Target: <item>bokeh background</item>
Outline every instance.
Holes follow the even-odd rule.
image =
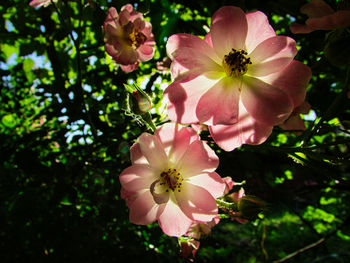
[[[307,17],[298,10],[306,1],[275,0],[271,1],[249,0],[245,1],[159,0],[130,1],[94,0],[59,1],[56,5],[35,9],[28,5],[29,1],[11,0],[0,3],[0,189],[0,262],[177,262],[188,261],[179,257],[178,239],[164,235],[158,225],[139,226],[129,223],[127,206],[121,197],[118,176],[122,170],[130,165],[128,150],[138,136],[147,129],[132,112],[127,112],[125,83],[137,83],[152,97],[152,116],[158,125],[167,120],[161,93],[171,81],[170,74],[157,71],[156,63],[166,57],[165,44],[171,34],[184,32],[202,36],[206,34],[212,14],[223,5],[236,5],[247,11],[263,10],[277,34],[292,36],[297,41],[299,52],[295,58],[311,67],[313,75],[308,88],[307,98],[312,110],[304,118],[308,130],[299,133],[287,132],[277,127],[267,142],[259,146],[243,146],[231,152],[225,152],[216,147],[207,133],[201,135],[216,151],[220,158],[218,173],[222,176],[231,176],[237,183],[246,180],[245,191],[266,201],[268,205],[264,214],[244,225],[224,218],[201,243],[195,262],[349,262],[350,256],[349,128],[350,112],[348,92],[346,45],[333,47],[335,60],[346,60],[340,65],[333,65],[324,55],[325,47],[334,34],[340,35],[349,42],[349,29],[341,31],[317,31],[304,35],[293,35],[289,28],[291,21],[303,23]],[[105,51],[102,26],[109,7],[114,6],[118,11],[125,3],[131,3],[152,23],[156,44],[156,51],[153,59],[140,65],[139,70],[125,74]],[[342,1],[326,1],[336,10]],[[299,147],[303,140],[304,148]]]

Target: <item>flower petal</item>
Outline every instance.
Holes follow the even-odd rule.
[[[148,161],[150,166],[158,170],[162,170],[168,167],[168,160],[162,144],[159,140],[158,137],[147,133],[143,133],[138,139],[138,144],[139,142],[141,151]]]
[[[175,81],[164,91],[164,95],[168,103],[168,115],[170,119],[176,122],[184,124],[198,123],[199,121],[196,115],[196,108],[199,100],[202,95],[211,87],[215,85],[218,80],[216,79],[210,79],[202,75],[194,79],[186,82]]]
[[[281,90],[258,79],[249,77],[245,77],[243,82],[241,94],[241,99],[244,106],[248,113],[257,121],[268,126],[273,126],[278,124],[284,121],[289,116],[293,109],[293,104],[291,99],[288,94]]]
[[[218,146],[226,151],[231,151],[243,144],[247,144],[256,145],[263,143],[269,136],[272,132],[273,126],[263,124],[257,121],[249,115],[241,101],[239,107],[239,117],[238,122],[232,125],[220,125],[210,126],[209,129],[211,135],[215,142]]]
[[[188,182],[182,184],[181,192],[174,192],[176,197],[177,202],[182,211],[191,219],[198,221],[204,222],[208,222],[218,215],[217,214],[218,210],[216,202],[214,198],[206,189],[199,186],[194,185]]]
[[[221,62],[220,58],[216,55],[212,47],[210,47],[206,41],[196,36],[189,34],[182,33],[178,34],[175,34],[169,37],[169,38],[166,45],[167,53],[170,59],[172,60],[174,59],[173,55],[179,50],[183,49],[184,48],[189,48],[194,49],[197,51],[194,53],[200,53],[219,63],[221,63]]]
[[[202,141],[194,141],[189,147],[179,162],[177,166],[183,178],[188,178],[192,176],[198,175],[204,172],[213,172],[218,166],[219,160],[214,151],[207,145]]]
[[[164,233],[170,236],[173,236],[178,237],[183,235],[187,232],[193,221],[185,215],[178,205],[174,199],[174,197],[173,197],[164,205],[164,209],[160,215],[158,219],[158,222]]]
[[[120,65],[120,67],[124,72],[128,73],[133,71],[137,69],[139,65],[139,62],[135,62],[137,63],[126,65]]]
[[[155,134],[159,139],[162,143],[165,151],[166,152],[171,163],[175,164],[181,159],[183,155],[186,151],[191,143],[196,140],[200,140],[198,134],[192,129],[188,127],[180,126],[179,124],[171,123],[166,123],[156,130]]]
[[[260,79],[269,84],[279,88],[287,93],[291,98],[293,102],[294,107],[299,106],[304,101],[306,93],[306,89],[311,78],[311,69],[307,66],[300,62],[295,60],[293,60],[290,64],[281,71],[275,73],[262,78]]]
[[[290,58],[290,62],[293,59],[297,52],[295,40],[289,37],[283,36],[276,36],[267,39],[260,43],[249,55],[251,59],[253,65],[259,63],[263,62],[270,61],[280,58]]]
[[[210,172],[212,173],[208,173],[202,174],[188,178],[188,182],[194,185],[199,186],[203,188],[209,192],[214,198],[217,198],[223,196],[224,194],[225,189],[226,185],[222,178],[215,172]]]
[[[144,62],[149,60],[153,57],[154,53],[154,46],[147,45],[143,44],[137,49],[139,57],[140,60]]]
[[[151,185],[159,176],[158,171],[153,169],[146,165],[134,165],[129,167],[124,170],[123,171],[119,177],[122,186],[126,191],[131,192],[138,192],[147,189],[149,190]]]
[[[246,40],[245,42],[246,50],[248,54],[254,50],[256,46],[268,38],[276,36],[275,32],[269,23],[267,16],[263,13],[259,11],[248,13],[247,12],[246,17],[248,26],[248,30]]]
[[[196,114],[199,121],[201,123],[209,125],[224,124],[231,124],[236,122],[238,117],[238,103],[240,94],[239,90],[240,90],[241,81],[239,79],[227,78],[223,78],[207,91],[200,99],[197,106],[196,110]]]
[[[157,219],[162,212],[164,208],[164,205],[159,205],[155,203],[153,197],[150,192],[149,190],[143,192],[137,196],[135,200],[130,204],[130,210],[129,219],[132,223],[140,225],[146,225],[152,223],[157,220]]]
[[[220,65],[219,65],[206,54],[199,52],[194,48],[183,47],[178,49],[173,52],[173,58],[172,56],[173,62],[171,63],[179,63],[183,68],[183,70],[198,69],[202,73],[209,72],[211,71],[218,72],[222,71],[221,62]]]
[[[246,36],[248,27],[246,17],[244,13],[240,8],[232,6],[224,6],[215,12],[212,18],[210,29],[211,36],[215,52],[217,53],[220,58],[222,58],[232,50],[232,48],[237,49],[243,49],[245,45]]]

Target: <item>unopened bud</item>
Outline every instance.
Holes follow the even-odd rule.
[[[148,112],[151,108],[152,104],[150,97],[138,86],[135,83],[133,87],[129,85],[124,84],[125,88],[132,94],[128,96],[128,107],[132,112],[136,114],[141,115]]]

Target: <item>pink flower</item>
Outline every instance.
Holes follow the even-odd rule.
[[[213,16],[210,31],[204,39],[188,34],[176,34],[170,37],[167,44],[167,52],[172,60],[171,71],[175,81],[165,90],[164,94],[168,101],[168,112],[170,119],[182,123],[203,123],[208,125],[211,134],[216,143],[225,150],[231,150],[243,143],[256,144],[262,143],[270,135],[273,126],[281,123],[288,118],[295,106],[301,104],[304,99],[307,82],[311,74],[309,68],[303,64],[293,59],[297,52],[295,40],[285,36],[277,36],[269,24],[266,16],[260,12],[244,13],[240,8],[232,6],[226,6],[219,9]]]
[[[183,127],[173,123],[168,123],[158,128],[154,135],[143,133],[130,149],[132,166],[125,169],[120,176],[120,180],[122,187],[122,197],[126,199],[130,212],[130,222],[142,225],[149,224],[157,220],[164,233],[171,236],[180,236],[185,234],[193,222],[209,222],[217,216],[218,210],[215,199],[223,195],[225,186],[220,176],[214,172],[220,161],[213,151],[202,141],[194,130],[188,127]]]
[[[29,4],[30,6],[35,7],[39,7],[43,6],[46,7],[52,3],[50,2],[57,2],[57,0],[32,0]]]
[[[117,63],[121,65],[122,70],[126,72],[130,72],[134,70],[138,67],[140,61],[144,62],[150,60],[154,54],[154,44],[155,44],[152,32],[152,26],[150,22],[144,20],[142,14],[134,10],[132,4],[127,4],[121,8],[119,15],[114,7],[110,7],[105,23],[104,21],[105,41],[105,48],[107,52]]]
[[[304,5],[300,8],[300,12],[307,15],[309,17],[306,21],[306,26],[298,23],[292,23],[291,27],[291,31],[296,34],[297,33],[309,33],[316,30],[329,30],[346,27],[350,26],[350,10],[339,10],[336,12],[326,3],[322,0],[311,0],[310,2]]]

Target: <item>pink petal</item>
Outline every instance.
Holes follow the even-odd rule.
[[[141,33],[143,33],[146,37],[148,42],[149,41],[154,41],[154,38],[152,31],[152,24],[149,22],[144,20],[145,26],[142,30]],[[154,42],[152,43],[155,44]]]
[[[197,49],[193,48],[183,47],[174,51],[172,54],[173,63],[179,63],[184,69],[185,70],[193,69],[197,69],[202,73],[213,71],[216,72],[221,72],[222,70],[221,63],[220,61],[220,65],[218,64],[208,56],[207,55],[197,51]]]
[[[191,143],[196,140],[200,140],[198,134],[192,129],[188,127],[184,127],[174,123],[166,123],[156,130],[155,134],[159,139],[162,143],[169,160],[174,164],[175,164],[181,159],[183,155],[186,151]]]
[[[126,191],[131,192],[138,192],[147,189],[149,190],[151,185],[159,176],[158,171],[153,169],[146,165],[134,165],[129,167],[124,170],[123,171],[119,177],[122,186]]]
[[[250,115],[246,110],[243,104],[240,101],[239,116],[238,122],[232,125],[217,125],[209,127],[210,133],[215,142],[218,146],[226,151],[231,151],[243,144],[248,144],[257,145],[262,143],[268,138],[272,131],[273,126],[265,125],[257,121],[253,118]]]
[[[306,128],[304,122],[301,118],[299,114],[294,114],[290,116],[285,122],[280,125],[279,125],[282,129],[287,130],[305,130]]]
[[[290,27],[291,32],[295,34],[300,34],[298,33],[304,34],[309,33],[314,31],[315,29],[312,28],[306,25],[304,25],[297,23],[292,23]]]
[[[136,198],[131,204],[129,208],[130,208],[129,221],[135,224],[144,225],[146,225],[152,223],[157,220],[157,219],[162,212],[164,208],[164,205],[158,205],[154,202],[153,197],[151,194],[149,190],[143,192],[139,195]]]
[[[212,18],[210,29],[211,36],[215,52],[217,53],[220,58],[222,58],[232,50],[232,48],[236,49],[243,49],[245,45],[248,27],[246,17],[244,13],[240,8],[232,6],[224,6],[215,12]]]
[[[133,21],[135,29],[139,30],[137,31],[141,31],[145,28],[146,24],[145,21],[140,18],[138,18]]]
[[[166,46],[168,56],[173,60],[173,56],[175,52],[184,48],[191,48],[196,50],[195,54],[196,53],[200,53],[221,64],[221,59],[215,54],[214,50],[210,47],[206,41],[196,36],[189,34],[182,33],[178,34],[175,34],[169,37]]]
[[[257,121],[268,126],[273,126],[278,124],[284,121],[289,116],[293,109],[293,103],[288,94],[281,90],[258,79],[249,77],[245,77],[243,82],[241,94],[241,99],[244,106],[248,113]]]
[[[300,62],[295,60],[293,60],[288,66],[281,71],[275,73],[262,78],[261,79],[265,82],[269,84],[279,88],[284,91],[289,95],[293,102],[294,107],[298,106],[304,101],[306,93],[306,89],[311,78],[311,69],[307,66]]]
[[[194,185],[199,186],[203,188],[211,194],[214,198],[218,198],[224,195],[226,185],[222,178],[215,172],[210,172],[212,173],[206,173],[191,177],[188,180],[188,182]]]
[[[246,39],[245,43],[248,54],[253,51],[258,44],[271,37],[272,37],[276,36],[275,32],[269,23],[267,16],[263,13],[259,11],[248,13],[247,12],[246,17],[248,26],[248,30]]]
[[[225,185],[225,189],[224,194],[228,194],[232,189],[235,183],[232,179],[232,177],[228,176],[221,179],[224,181]]]
[[[128,12],[129,13],[133,12],[134,10],[133,6],[131,4],[127,4],[123,6],[122,5],[121,10],[124,10]]]
[[[132,21],[130,17],[130,16],[129,12],[125,9],[121,9],[121,12],[119,14],[119,18],[118,20],[121,26],[125,25],[129,23],[129,21]]]
[[[145,45],[141,45],[137,50],[139,55],[139,59],[144,62],[149,60],[153,57],[154,53],[154,46],[147,45],[143,44]]]
[[[210,32],[207,34],[206,34],[204,39],[208,44],[210,47],[213,47],[213,45]]]
[[[111,25],[116,25],[116,19],[118,18],[118,14],[117,10],[113,7],[110,7],[108,10],[107,18],[106,19],[105,24],[108,23],[113,24]]]
[[[134,164],[142,164],[149,165],[149,164],[146,158],[141,151],[141,148],[139,143],[134,143],[130,148],[130,155],[131,163]]]
[[[198,221],[204,222],[208,222],[218,215],[217,214],[218,210],[216,202],[214,198],[206,189],[199,186],[194,185],[188,182],[182,184],[181,192],[174,192],[176,197],[177,202],[182,211],[191,219]]]
[[[312,0],[312,1],[304,5],[300,8],[300,12],[304,14],[306,14],[310,17],[319,17],[324,16],[329,14],[334,13],[334,10],[326,3],[322,0]]]
[[[186,82],[175,81],[164,91],[164,95],[167,101],[168,107],[168,115],[170,119],[176,122],[186,124],[194,123],[198,123],[199,121],[196,115],[196,108],[200,98],[209,88],[215,85],[218,80],[214,79],[214,80],[201,75],[194,79]]]
[[[236,122],[238,117],[238,103],[240,94],[239,90],[240,90],[241,81],[233,78],[223,78],[206,92],[200,99],[197,106],[196,110],[196,114],[199,121],[201,123],[209,125],[224,124],[231,124]]]
[[[173,236],[178,237],[183,235],[187,232],[193,221],[185,215],[178,205],[173,199],[173,196],[164,207],[164,209],[160,215],[158,219],[158,222],[164,233],[170,236]]]
[[[138,144],[139,142],[141,151],[148,161],[151,167],[152,167],[161,171],[168,167],[168,160],[162,144],[159,140],[158,137],[147,133],[143,133],[138,139]]]
[[[289,58],[291,62],[297,52],[295,40],[289,37],[283,36],[276,36],[267,39],[260,43],[249,55],[251,59],[253,65],[263,62],[270,61],[280,58]]]
[[[121,69],[125,72],[128,73],[133,71],[138,68],[139,64],[139,62],[137,62],[134,64],[124,65],[120,65]]]
[[[185,178],[189,178],[189,177],[201,174],[204,172],[213,172],[218,166],[219,160],[214,151],[202,141],[194,141],[189,147],[179,162],[177,166],[180,171],[182,177]]]
[[[346,27],[350,26],[350,11],[348,10],[341,10],[329,15],[317,18],[310,18],[306,21],[306,25],[314,29],[330,30],[340,28]]]

